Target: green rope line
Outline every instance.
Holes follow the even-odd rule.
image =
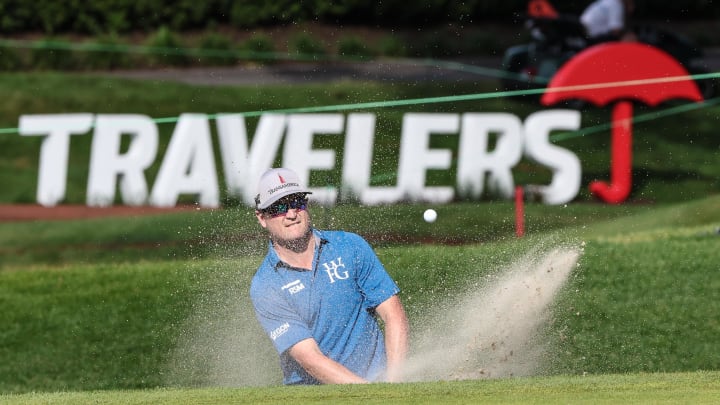
[[[445,96],[411,99],[330,105],[326,106],[287,108],[285,109],[264,110],[236,113],[246,117],[256,117],[266,114],[274,113],[279,114],[308,113],[315,113],[333,111],[338,111],[378,109],[414,105],[456,102],[489,99],[525,95],[543,94],[547,89],[541,88],[539,89],[479,93],[464,95]],[[584,87],[600,88],[604,85],[609,87],[627,85],[648,84],[671,81],[686,80],[687,76],[682,77],[653,79],[590,85],[586,86],[556,87],[551,90],[558,92],[582,89]],[[179,120],[179,116],[152,119],[158,124],[175,123]],[[714,105],[717,103],[707,100],[702,103],[689,104],[688,110]],[[704,79],[720,77],[720,72],[690,76],[691,78]],[[606,128],[608,124],[602,124],[598,130],[592,127],[576,132],[593,133]],[[15,128],[0,128],[0,134],[6,134],[17,133],[19,129]],[[652,117],[659,118],[666,116],[662,112],[655,112]],[[209,114],[208,119],[214,119],[224,114]],[[669,115],[675,114],[676,107],[667,110]],[[639,117],[634,117],[632,122],[641,122]],[[558,134],[559,139],[566,139]]]
[[[718,97],[698,103],[689,103],[643,114],[633,116],[630,122],[635,123],[645,122],[695,110],[714,106],[720,104],[720,97]],[[551,141],[561,141],[606,131],[612,127],[612,123],[606,123],[584,128],[578,130],[558,133],[550,136]]]
[[[525,90],[505,91],[472,94],[411,99],[344,104],[312,107],[304,107],[281,109],[244,112],[239,114],[245,117],[256,117],[263,114],[274,113],[280,114],[307,113],[388,108],[401,106],[469,101],[526,95],[542,94],[546,92],[546,88]],[[555,87],[551,89],[555,92],[574,91],[586,88],[617,87],[644,84],[662,83],[676,81],[687,80],[688,76],[627,81],[583,86]],[[720,78],[720,72],[689,76],[695,79]],[[702,103],[695,103],[691,105],[700,107],[688,107],[688,110],[714,105],[707,100]],[[159,118],[155,121],[164,123],[177,121],[178,117]],[[208,117],[214,119],[223,114],[213,114]],[[674,114],[675,108],[670,108],[670,114]],[[656,113],[658,118],[662,117],[662,113]],[[637,121],[634,117],[633,121]]]

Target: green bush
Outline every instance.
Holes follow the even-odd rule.
[[[440,31],[428,31],[419,37],[417,42],[415,43],[413,55],[420,57],[442,58],[459,56],[462,53],[460,49],[460,39],[457,37],[452,37],[452,34]]]
[[[503,46],[498,42],[497,38],[490,33],[486,32],[475,32],[469,34],[461,39],[461,45],[462,53],[471,55],[481,53],[488,54],[497,53],[502,54],[503,50]]]
[[[74,52],[68,46],[66,42],[56,40],[49,38],[37,42],[30,53],[30,65],[33,69],[44,70],[71,70],[77,67],[77,61]]]
[[[275,50],[273,42],[268,36],[261,34],[255,34],[247,40],[243,45],[243,49],[249,53],[249,58],[254,60],[263,61],[269,61],[277,58],[274,54]]]
[[[112,36],[102,36],[90,42],[84,44],[86,49],[81,55],[81,66],[86,69],[109,70],[131,67],[130,57],[127,52],[127,44],[123,44],[117,37]]]
[[[15,71],[23,69],[25,65],[19,52],[13,48],[7,47],[0,47],[0,71]]]
[[[385,56],[389,56],[402,57],[407,55],[407,47],[404,41],[394,36],[388,36],[382,38],[379,42],[378,47],[380,54]]]
[[[511,21],[526,10],[528,0],[473,0],[460,2],[448,0],[409,2],[402,0],[386,0],[382,2],[308,0],[301,2],[290,0],[278,0],[274,1],[252,0],[237,1],[221,0],[130,1],[126,0],[97,0],[89,2],[74,0],[40,0],[24,2],[15,0],[0,0],[0,33],[40,32],[51,35],[69,32],[87,34],[127,33],[153,30],[160,26],[166,26],[176,31],[208,29],[214,24],[229,24],[238,28],[246,28],[311,21],[327,24],[349,24],[386,27],[444,26],[448,23],[472,24],[490,21]],[[636,17],[649,20],[691,20],[695,19],[712,20],[720,17],[720,3],[704,0],[687,1],[682,3],[636,0]],[[553,2],[561,13],[578,15],[590,1],[582,2]]]
[[[178,37],[168,27],[162,26],[147,40],[146,44],[149,48],[149,60],[153,66],[161,65],[182,66],[189,65],[191,61],[187,50]]]
[[[326,55],[327,53],[322,43],[307,33],[303,32],[296,36],[291,43],[291,51],[299,55],[313,59],[318,59],[318,58]]]
[[[374,56],[374,52],[367,46],[365,42],[358,38],[350,36],[352,37],[345,37],[341,38],[338,44],[338,52],[340,56],[359,59],[363,60],[370,59]]]
[[[238,59],[231,39],[221,34],[214,32],[210,32],[203,36],[200,42],[201,55],[199,57],[199,63],[207,65],[232,65],[236,63]]]
[[[263,0],[246,0],[241,2],[231,2],[229,13],[229,23],[238,28],[244,28],[275,24],[280,24],[305,20],[309,16],[313,14],[313,6],[312,2],[308,3],[286,0],[267,1]]]

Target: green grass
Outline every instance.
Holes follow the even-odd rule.
[[[251,209],[243,207],[215,210],[203,210],[163,215],[63,221],[12,222],[0,224],[0,252],[4,257],[0,265],[0,269],[31,264],[59,265],[76,262],[91,263],[98,262],[157,261],[213,257],[219,254],[233,256],[237,254],[259,253],[266,248],[263,234]],[[319,227],[351,229],[365,236],[377,246],[416,244],[433,241],[453,244],[490,241],[514,237],[514,205],[505,202],[477,204],[468,202],[436,207],[440,220],[431,225],[422,221],[422,213],[429,206],[424,204],[375,207],[365,207],[354,205],[342,205],[335,207],[312,207],[313,222]],[[529,234],[580,225],[648,210],[651,206],[641,205],[613,206],[598,204],[580,204],[568,207],[527,204],[526,209],[526,227]]]
[[[186,315],[188,279],[192,273],[176,271],[172,262],[161,265],[150,265],[117,266],[97,265],[48,270],[35,270],[7,273],[3,277],[6,286],[14,286],[13,290],[3,289],[2,300],[6,312],[3,316],[3,324],[10,326],[3,332],[2,375],[13,375],[12,379],[5,380],[4,389],[15,390],[26,386],[45,387],[52,390],[79,389],[88,382],[98,389],[137,387],[140,381],[156,384],[152,378],[148,379],[144,375],[157,375],[165,348],[157,345],[158,340],[165,340],[173,325],[178,323]],[[128,370],[136,370],[128,375]]]
[[[279,383],[275,354],[254,320],[247,295],[248,281],[262,257],[265,241],[259,232],[245,240],[240,237],[218,237],[200,250],[190,246],[211,228],[199,224],[220,225],[216,235],[235,229],[242,234],[258,226],[241,210],[175,214],[128,219],[103,219],[0,224],[3,249],[12,249],[2,256],[9,261],[0,272],[0,324],[5,325],[0,333],[0,392],[10,393],[131,389]],[[715,319],[719,312],[717,271],[720,218],[720,196],[683,204],[616,208],[601,221],[584,204],[556,207],[552,216],[545,206],[537,205],[536,218],[545,217],[549,224],[521,239],[513,238],[511,228],[487,241],[463,245],[430,245],[410,240],[381,244],[378,254],[401,286],[413,329],[422,328],[422,315],[445,299],[469,288],[531,251],[541,252],[559,245],[584,246],[584,253],[574,277],[554,305],[554,316],[543,332],[553,354],[541,373],[570,375],[651,372],[673,372],[720,369],[720,326]],[[361,220],[374,212],[386,228],[411,233],[413,229],[439,239],[453,237],[461,223],[475,215],[480,234],[483,220],[490,224],[495,212],[478,213],[477,205],[446,206],[433,226],[419,222],[422,207],[402,206],[381,208],[337,207],[332,213],[333,223],[363,233],[373,226]],[[180,255],[173,257],[155,243],[176,234]],[[45,250],[68,254],[48,262]],[[225,370],[216,366],[225,359],[232,361]],[[142,250],[133,246],[145,237]],[[90,246],[89,259],[81,252]],[[322,208],[314,213],[321,222]],[[228,222],[228,216],[243,219]]]
[[[289,403],[304,404],[324,402],[355,404],[416,404],[420,403],[467,404],[487,403],[498,404],[552,404],[563,403],[614,404],[618,403],[651,404],[675,404],[679,403],[706,404],[715,403],[720,393],[720,374],[715,372],[615,375],[564,376],[537,378],[426,383],[382,384],[346,386],[240,388],[172,389],[160,389],[125,391],[41,393],[15,395],[0,395],[0,403],[15,404],[86,404],[105,403],[140,404],[213,403],[236,404],[284,404]]]

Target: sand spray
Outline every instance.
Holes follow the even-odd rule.
[[[532,252],[470,286],[455,297],[438,302],[419,319],[412,319],[411,353],[406,370],[406,381],[428,381],[491,378],[534,375],[541,370],[549,345],[540,332],[551,316],[551,305],[577,265],[582,249],[562,247],[543,252]],[[247,291],[254,268],[221,272],[227,280],[218,284],[220,291],[209,291],[195,306],[193,317],[189,319],[170,363],[167,379],[169,385],[198,386],[258,386],[279,384],[281,380],[277,355],[255,319]]]

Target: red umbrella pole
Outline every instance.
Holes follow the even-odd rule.
[[[609,203],[616,204],[620,203],[627,199],[631,191],[632,173],[632,121],[633,107],[631,102],[627,101],[621,101],[613,107],[612,118],[611,157],[611,183],[597,181],[590,183],[590,192],[604,201]]]

